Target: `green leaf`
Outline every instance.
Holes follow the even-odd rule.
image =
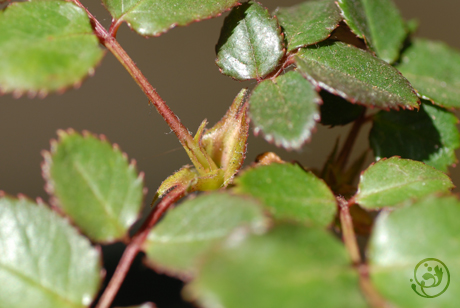
[[[384,157],[397,155],[402,157],[421,161],[444,172],[448,172],[448,167],[456,163],[457,159],[454,151],[460,147],[460,135],[456,126],[458,120],[454,114],[437,106],[433,106],[429,103],[423,103],[419,111],[391,111],[389,112],[381,111],[375,115],[372,129],[369,135],[370,143],[377,161]]]
[[[360,105],[352,104],[348,102],[339,96],[334,95],[326,91],[321,91],[320,94],[324,103],[320,106],[321,118],[321,124],[326,125],[334,126],[339,125],[345,125],[356,120],[364,111],[365,107]]]
[[[32,308],[71,308],[88,307],[94,299],[102,282],[101,271],[101,258],[99,250],[92,247],[88,239],[80,235],[77,230],[70,225],[67,220],[59,216],[43,204],[37,204],[23,197],[18,199],[12,198],[0,193],[0,279],[1,283],[0,294],[0,302],[2,307],[15,308],[27,307]]]
[[[144,246],[149,263],[158,270],[182,277],[189,277],[195,275],[197,262],[204,253],[217,242],[228,235],[237,228],[248,228],[256,232],[264,231],[268,224],[267,220],[260,205],[252,199],[231,195],[227,193],[213,193],[200,196],[186,201],[179,206],[169,211],[165,217],[149,234]]]
[[[249,236],[244,239],[230,240],[208,256],[197,278],[190,284],[186,286],[185,293],[188,300],[197,301],[201,307],[251,308],[258,307],[270,308],[329,307],[357,308],[366,306],[360,292],[357,272],[352,269],[349,258],[343,245],[336,239],[325,231],[290,225],[283,225],[274,228],[270,233],[262,236]]]
[[[333,0],[320,0],[318,1],[310,1],[302,3],[298,5],[286,8],[278,8],[274,13],[277,17],[283,29],[288,45],[288,52],[292,51],[300,47],[303,47],[320,42],[328,38],[333,30],[337,28],[342,18],[339,9]]]
[[[410,35],[414,34],[418,30],[419,26],[419,20],[415,18],[413,19],[409,19],[411,20],[406,21],[406,28],[407,30]]]
[[[312,130],[319,119],[319,104],[321,104],[321,99],[315,90],[312,84],[305,80],[300,73],[292,71],[273,79],[267,79],[257,85],[250,97],[250,116],[255,128],[255,135],[262,131],[266,140],[288,149],[299,149],[303,143],[310,139]]]
[[[412,84],[422,98],[431,100],[436,104],[448,108],[460,108],[460,52],[451,48],[445,44],[440,42],[435,42],[424,39],[415,39],[402,55],[401,62],[397,67],[401,72]]]
[[[305,171],[298,165],[284,164],[274,164],[263,166],[247,170],[235,179],[236,186],[235,191],[238,193],[250,195],[262,201],[275,219],[282,220],[291,220],[308,223],[321,226],[325,226],[331,223],[336,212],[336,201],[334,196],[326,184],[312,173]]]
[[[326,41],[300,50],[295,59],[299,69],[309,80],[332,93],[339,95],[353,103],[359,103],[368,106],[374,106],[384,109],[393,108],[398,109],[399,107],[411,109],[418,108],[418,99],[410,84],[397,70],[387,63],[373,56],[367,52],[342,42],[336,42]]]
[[[47,191],[54,196],[53,203],[61,208],[75,223],[81,230],[93,240],[99,242],[111,242],[123,238],[131,226],[137,219],[143,200],[143,174],[137,175],[134,162],[128,163],[126,155],[121,152],[117,146],[112,147],[104,138],[100,140],[86,132],[82,135],[70,130],[66,132],[58,130],[59,142],[52,142],[51,153],[46,152],[43,173],[47,183]]]
[[[376,53],[379,57],[387,62],[392,63],[398,59],[405,39],[407,35],[406,26],[399,11],[392,0],[338,0],[338,4],[341,10],[346,22],[352,31],[358,36],[365,39],[368,44]]]
[[[450,178],[445,174],[423,163],[397,157],[391,157],[393,158],[383,159],[372,165],[361,175],[358,191],[354,198],[355,202],[366,208],[377,208],[393,206],[405,201],[416,198],[420,198],[436,192],[449,192],[454,186]]]
[[[222,0],[218,1],[206,0],[201,0],[198,2],[193,0],[102,0],[104,4],[114,19],[118,22],[125,22],[134,30],[140,34],[146,36],[158,36],[172,28],[179,26],[184,26],[194,22],[219,16],[224,12],[239,4],[239,0]]]
[[[88,17],[82,9],[69,2],[57,1],[34,1],[34,2],[11,3],[4,12],[0,11],[0,88],[2,92],[13,92],[18,96],[26,92],[31,96],[38,93],[42,96],[51,91],[62,90],[73,85],[79,85],[84,77],[94,72],[94,68],[100,61],[104,53],[99,47],[99,41],[93,33]]]
[[[283,45],[283,38],[276,18],[271,17],[267,10],[258,3],[253,1],[250,1],[234,8],[225,20],[216,49],[217,53],[217,57],[216,62],[222,73],[238,80],[257,79],[261,79],[270,73],[277,67],[285,52]]]
[[[392,211],[385,211],[378,216],[370,241],[368,252],[370,267],[370,276],[378,292],[391,302],[395,307],[414,308],[443,307],[443,308],[458,307],[458,295],[460,291],[460,285],[456,283],[460,269],[458,258],[460,254],[460,245],[458,238],[460,227],[458,220],[460,216],[460,202],[456,197],[452,196],[439,197],[431,196],[425,199],[409,203],[405,206]],[[414,279],[414,271],[418,281],[424,280],[420,277],[430,269],[424,267],[425,263],[431,267],[440,266],[444,272],[442,264],[433,260],[423,261],[417,269],[417,264],[427,258],[435,258],[443,262],[448,269],[449,275],[445,271],[438,288],[423,288],[429,296],[441,292],[445,287],[450,276],[450,283],[446,292],[435,298],[425,298],[418,295],[412,289],[413,284],[416,291],[422,295],[421,288]],[[431,285],[434,280],[428,280],[425,285]]]

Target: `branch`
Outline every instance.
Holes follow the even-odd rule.
[[[355,121],[351,129],[347,138],[339,155],[337,161],[337,166],[341,169],[339,170],[344,170],[346,164],[350,155],[353,146],[355,142],[359,132],[362,126],[367,120],[365,116],[366,109],[365,108],[359,118]]]
[[[340,219],[342,230],[343,240],[348,251],[351,257],[352,261],[354,265],[358,265],[362,262],[355,234],[351,216],[349,210],[349,205],[347,201],[342,197],[336,197],[339,205],[340,214]]]
[[[152,210],[145,222],[132,238],[129,244],[126,248],[110,281],[100,299],[96,307],[97,308],[109,308],[119,290],[129,270],[134,259],[139,252],[148,235],[150,230],[154,226],[169,207],[185,195],[186,188],[182,187],[179,187],[174,189],[164,197],[154,210]]]
[[[213,170],[217,168],[208,158],[206,153],[202,151],[188,130],[160,96],[139,69],[134,62],[116,40],[114,36],[120,23],[116,21],[112,23],[111,32],[110,34],[91,13],[81,4],[79,0],[69,0],[81,8],[85,10],[93,26],[94,30],[100,41],[119,61],[125,68],[136,82],[148,98],[156,108],[158,112],[164,119],[184,147],[192,152],[205,169]]]
[[[360,278],[360,285],[362,292],[363,290],[364,295],[371,307],[378,308],[390,308],[392,307],[375,289],[370,279],[368,266],[365,264],[361,264],[358,269]]]
[[[354,265],[358,270],[360,286],[364,295],[371,307],[378,308],[389,308],[389,305],[375,289],[370,280],[369,274],[368,265],[364,264],[361,258],[355,234],[351,214],[350,216],[349,208],[353,203],[348,202],[342,197],[337,197],[340,213],[340,218],[342,229],[343,240]]]

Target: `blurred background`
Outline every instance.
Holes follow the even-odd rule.
[[[145,186],[150,190],[144,203],[149,204],[156,189],[164,179],[189,161],[175,136],[153,107],[148,105],[148,100],[114,56],[108,52],[93,76],[84,81],[80,89],[71,89],[60,95],[52,94],[44,99],[13,98],[9,95],[0,96],[0,189],[11,195],[22,193],[32,198],[40,197],[47,200],[40,168],[42,160],[41,151],[49,148],[49,140],[56,137],[56,129],[73,128],[78,131],[85,130],[104,135],[113,143],[117,143],[129,156],[137,161],[138,170],[145,172]],[[195,132],[202,120],[207,118],[211,126],[223,116],[235,96],[242,87],[255,87],[255,82],[238,82],[220,74],[214,62],[215,48],[225,14],[221,17],[192,24],[187,27],[176,28],[159,37],[143,38],[123,24],[118,32],[117,38],[162,97],[190,131]],[[460,49],[458,30],[460,26],[460,2],[452,0],[422,1],[418,0],[395,0],[405,19],[417,18],[420,24],[417,36],[444,41],[453,47]],[[138,257],[128,280],[116,301],[119,305],[138,303],[147,300],[155,301],[159,307],[190,307],[181,303],[179,297],[181,282],[162,276],[158,276],[142,266]],[[321,168],[339,135],[344,139],[349,128],[330,128],[318,125],[310,143],[306,144],[300,152],[289,152],[269,144],[260,137],[250,136],[246,164],[251,163],[258,154],[268,151],[274,151],[285,160],[298,160],[306,167]],[[89,0],[81,2],[108,28],[112,19],[99,1]],[[113,245],[104,250],[107,256],[105,261],[109,277],[122,250],[122,245]],[[298,0],[261,0],[271,12],[278,6],[290,6],[304,1]],[[367,134],[371,125],[367,125],[359,137],[359,143],[355,149],[356,155],[368,147]],[[455,184],[460,182],[460,169],[450,169]],[[125,300],[126,294],[131,296],[130,302]],[[140,281],[141,276],[147,279]]]

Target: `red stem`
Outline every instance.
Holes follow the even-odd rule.
[[[357,268],[359,276],[360,287],[364,295],[371,307],[378,308],[389,308],[388,304],[375,289],[370,279],[368,265],[364,263],[360,256],[359,249],[353,225],[352,217],[350,214],[349,207],[353,204],[342,197],[337,197],[340,212],[339,214],[341,223],[343,240],[346,248],[350,256],[354,266]]]
[[[86,7],[81,4],[79,0],[70,0],[75,4],[85,10],[93,26],[95,33],[99,38],[102,44],[109,50],[110,50],[130,74],[139,86],[156,108],[158,112],[165,120],[169,126],[176,135],[181,143],[191,148],[194,148],[193,138],[185,126],[181,122],[179,119],[171,110],[142,73],[122,47],[120,46],[115,37],[111,35],[87,9]],[[119,24],[116,20],[112,25],[111,31],[114,36]]]
[[[352,261],[354,265],[358,265],[362,262],[355,234],[353,225],[352,218],[349,211],[349,205],[347,201],[342,197],[337,197],[337,199],[339,206],[340,213],[339,213],[342,230],[343,240],[346,247],[351,257]]]
[[[110,35],[111,36],[115,38],[120,25],[121,25],[122,22],[120,20],[116,20],[114,18],[108,32]]]
[[[361,290],[363,291],[364,295],[371,307],[376,308],[390,308],[394,306],[388,304],[384,298],[380,295],[374,287],[370,279],[369,274],[369,269],[367,264],[361,264],[358,269],[359,273]]]
[[[356,119],[350,131],[337,160],[337,165],[342,171],[345,167],[347,162],[354,144],[357,138],[359,132],[363,124],[367,121],[365,117],[365,115],[366,109],[364,109],[362,113],[358,119]]]
[[[109,308],[119,290],[129,270],[134,259],[141,249],[141,248],[147,237],[150,230],[154,226],[169,207],[185,195],[185,189],[181,188],[176,188],[166,195],[153,211],[152,210],[145,222],[132,238],[129,244],[126,248],[110,281],[100,299],[96,307],[97,308]]]

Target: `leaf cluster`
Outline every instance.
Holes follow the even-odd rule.
[[[146,189],[133,161],[103,137],[71,130],[58,132],[58,139],[51,142],[51,150],[44,152],[42,169],[50,204],[0,193],[0,249],[0,307],[91,307],[104,280],[99,245],[122,241],[145,254],[146,263],[156,271],[184,280],[183,298],[203,308],[304,307],[456,307],[460,286],[453,283],[448,292],[430,302],[410,292],[414,266],[429,254],[447,263],[452,274],[458,272],[460,200],[450,192],[455,187],[446,171],[458,162],[454,151],[460,147],[460,135],[456,127],[458,120],[450,110],[459,107],[460,53],[441,43],[413,37],[412,25],[403,20],[392,0],[314,0],[270,13],[260,2],[212,1],[102,0],[114,19],[109,32],[100,30],[96,20],[76,1],[36,1],[11,3],[0,14],[0,89],[15,94],[43,95],[75,85],[92,72],[104,55],[100,42],[132,73],[135,66],[115,42],[116,30],[124,21],[141,35],[159,35],[173,27],[216,16],[229,9],[216,48],[216,62],[221,72],[236,80],[256,79],[257,84],[251,91],[242,89],[221,121],[208,130],[205,119],[194,137],[172,117],[164,116],[176,134],[192,162],[170,176],[158,187],[157,198],[162,198],[140,230],[132,230],[141,213]],[[284,161],[274,153],[266,153],[245,170],[240,170],[245,156],[250,120],[266,140],[286,149],[300,149],[311,137],[316,125],[342,126],[353,122],[353,127],[340,152],[337,144],[320,172]],[[364,123],[373,124],[368,138],[376,161],[362,171],[367,152],[349,165],[348,159],[356,134]],[[144,91],[149,93],[140,74],[134,76]],[[435,270],[439,281],[443,275],[438,266]],[[172,204],[186,195],[179,207]],[[153,307],[149,302],[138,307]]]

